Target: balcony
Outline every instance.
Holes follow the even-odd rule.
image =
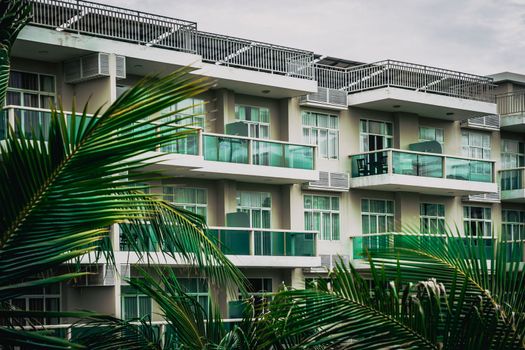
[[[424,250],[427,247],[436,247],[436,245],[442,245],[447,246],[450,240],[460,240],[464,241],[466,245],[472,240],[478,243],[478,238],[474,237],[449,237],[442,235],[426,234],[410,235],[405,235],[401,233],[380,233],[378,234],[370,234],[351,237],[352,245],[353,260],[361,260],[365,258],[367,250],[377,250],[410,247],[417,247]],[[509,258],[512,257],[512,261],[524,261],[525,254],[524,250],[525,246],[522,241],[516,241],[512,244],[509,244],[508,249]],[[484,251],[486,258],[494,257],[493,237],[481,237],[485,248]]]
[[[296,96],[315,91],[312,62],[314,58],[313,52],[246,39],[199,31],[195,22],[80,0],[31,0],[33,11],[30,23],[21,33],[13,54],[18,57],[33,58],[38,50],[53,51],[53,58],[58,61],[90,52],[103,52],[123,55],[128,58],[128,70],[130,74],[145,75],[152,71],[167,71],[176,67],[190,65],[196,68],[196,74],[217,78],[219,86],[230,89],[243,89],[243,93],[261,95],[263,90],[271,90],[267,96],[278,98]],[[246,87],[254,91],[245,91]]]
[[[518,168],[501,170],[499,171],[500,179],[501,201],[508,202],[525,203],[525,185],[524,181],[525,175],[525,167]]]
[[[315,158],[315,146],[237,136],[205,133],[199,128],[195,128],[194,132],[181,139],[155,149],[156,153],[163,153],[160,157],[150,160],[146,166],[146,170],[159,171],[168,175],[228,179],[241,181],[283,184],[301,183],[319,180],[319,173],[316,169]],[[4,138],[9,124],[14,126],[15,132],[21,127],[27,135],[31,136],[40,125],[45,136],[51,117],[50,110],[36,108],[13,106],[6,106],[0,115],[0,139]],[[70,111],[64,114],[71,115]],[[19,120],[18,124],[14,120]],[[154,155],[153,150],[150,155]]]
[[[221,251],[227,255],[235,265],[245,267],[314,267],[320,265],[320,259],[317,255],[317,231],[260,229],[227,227],[209,227],[209,235],[216,240]],[[121,236],[120,243],[120,251],[131,258],[130,262],[138,262],[138,257],[131,253],[131,246]],[[145,247],[139,247],[145,252],[163,252],[163,244],[151,239]],[[163,256],[158,263],[177,264],[172,258]],[[129,228],[125,225],[120,225],[121,231]]]
[[[456,121],[484,115],[496,114],[496,106],[494,102],[492,79],[486,77],[404,62],[388,60],[357,66],[344,69],[328,67],[317,67],[315,68],[332,72],[319,75],[318,85],[323,87],[347,91],[348,95],[348,106],[391,112],[399,112],[416,114],[421,116]]]
[[[497,193],[498,189],[494,179],[494,161],[489,161],[437,154],[391,149],[382,150],[353,155],[351,156],[351,180],[350,187],[354,188],[387,191],[399,191],[448,196],[461,196],[485,193]]]
[[[501,130],[520,132],[525,132],[525,91],[518,91],[499,95],[496,97],[498,112],[501,118]]]

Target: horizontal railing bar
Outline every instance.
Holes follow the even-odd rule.
[[[272,232],[281,233],[279,232],[288,233],[299,233],[314,234],[318,234],[318,231],[308,230],[304,230],[282,229],[276,229],[245,227],[221,227],[212,226],[208,227],[209,230],[232,231],[249,231],[268,232]]]
[[[467,157],[454,155],[442,154],[426,152],[421,152],[409,150],[403,150],[391,148],[386,148],[386,149],[371,151],[356,153],[349,155],[349,157],[357,156],[362,155],[373,154],[383,152],[388,152],[393,151],[391,152],[407,153],[419,155],[425,155],[442,157],[449,158],[454,158],[467,160],[495,163],[497,160],[490,160]]]
[[[316,148],[317,146],[318,145],[299,143],[289,143],[291,142],[269,139],[254,138],[246,136],[231,135],[227,134],[220,134],[216,133],[202,132],[203,136],[212,136],[224,138],[241,139],[249,141],[263,142],[280,144],[287,145],[298,146]]]

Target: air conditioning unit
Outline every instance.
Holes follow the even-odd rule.
[[[106,77],[110,75],[109,64],[109,54],[105,53],[95,53],[64,62],[65,83],[76,83],[102,77]],[[117,79],[122,79],[126,78],[125,56],[116,56],[116,75]]]
[[[308,182],[303,184],[302,188],[308,190],[334,191],[335,192],[344,192],[348,191],[350,187],[349,180],[349,173],[319,171],[319,181],[314,181]]]
[[[501,202],[500,195],[499,193],[483,193],[485,194],[480,194],[464,196],[462,198],[463,201],[470,202],[478,202],[495,203],[499,203]]]
[[[484,130],[497,131],[500,129],[500,119],[499,115],[485,115],[487,116],[476,117],[465,120],[461,122],[461,127]]]
[[[74,279],[73,286],[76,287],[90,287],[111,286],[115,286],[115,276],[116,272],[112,264],[103,264],[99,265],[90,265],[83,270],[90,273],[90,274]]]

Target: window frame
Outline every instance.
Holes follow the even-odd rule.
[[[34,311],[49,311],[60,312],[62,308],[62,287],[60,283],[56,283],[58,284],[58,294],[54,293],[46,293],[46,288],[49,286],[34,287],[37,288],[41,288],[42,293],[34,294],[26,294],[18,296],[9,300],[9,304],[13,306],[13,301],[18,300],[24,300],[24,304],[25,308],[21,311],[29,311],[29,299],[42,299],[42,310],[31,310]],[[56,321],[50,321],[55,318],[46,317],[42,318],[40,322],[44,325],[51,325],[60,324],[60,318],[56,318]],[[47,310],[47,299],[58,299],[58,310]],[[27,321],[22,319],[21,322],[27,325]]]
[[[418,128],[418,138],[419,142],[431,141],[435,141],[437,142],[443,147],[445,143],[445,135],[444,128],[428,126],[424,125],[420,125]],[[437,130],[441,130],[442,135],[443,139],[442,141],[439,141],[434,138],[433,140],[425,139],[421,137],[421,130],[424,129],[433,129],[434,131],[434,137],[436,136],[436,132]]]
[[[248,214],[249,218],[250,226],[248,227],[252,228],[269,229],[272,225],[272,210],[273,204],[272,197],[272,193],[268,191],[263,191],[241,190],[237,190],[236,195],[236,212],[244,212]],[[269,195],[260,197],[262,198],[268,197],[270,202],[268,207],[259,206],[249,206],[241,205],[241,193],[249,193],[251,197],[251,195],[256,194],[260,195],[265,194]],[[253,223],[253,212],[259,212],[261,220],[261,226],[263,226],[263,212],[268,212],[268,217],[269,223],[268,227],[255,227]]]
[[[490,160],[492,155],[492,135],[489,133],[471,130],[461,129],[461,144],[462,156],[475,159]],[[476,146],[472,144],[473,136],[481,136],[481,146]],[[482,157],[478,157],[471,154],[473,150],[481,151]],[[488,147],[484,146],[484,138],[488,138]],[[464,144],[465,135],[467,136],[468,144]]]
[[[501,222],[501,227],[502,225],[501,231],[503,240],[512,241],[518,241],[525,240],[525,210],[509,209],[502,209]],[[508,221],[508,213],[506,216],[504,212],[516,212],[520,218],[520,221]],[[508,233],[506,231],[506,227],[511,228],[510,237],[507,237]],[[515,232],[516,228],[518,232]]]
[[[443,234],[446,232],[430,232],[432,231],[424,232],[423,229],[423,220],[428,220],[427,227],[431,229],[430,220],[437,220],[436,228],[439,229],[440,223],[438,222],[442,222],[441,226],[443,227],[443,230],[445,230],[446,224],[446,206],[444,203],[434,202],[430,202],[421,202],[420,205],[420,230],[419,230],[421,234]],[[435,215],[422,215],[421,213],[423,205],[435,205],[443,207],[443,216]]]
[[[318,240],[329,241],[337,241],[341,240],[341,200],[340,196],[330,195],[308,194],[303,194],[303,213],[305,230],[315,231],[314,222],[314,216],[317,212],[319,216],[319,225],[320,229],[318,233]],[[315,197],[320,198],[328,198],[329,209],[323,209],[313,208],[314,199]],[[330,218],[330,231],[328,234],[322,229],[325,227],[324,222],[325,215],[322,214],[328,214]],[[306,197],[311,197],[312,208],[306,208]],[[309,213],[312,217],[310,221],[312,223],[312,227],[307,227],[307,220],[306,218]],[[338,232],[334,232],[334,216],[337,215],[337,226]],[[333,200],[336,199],[338,209],[333,209]]]
[[[249,138],[255,138],[259,139],[268,140],[271,138],[271,111],[269,107],[252,105],[249,104],[235,103],[234,108],[234,115],[235,121],[245,123],[249,125],[255,125],[257,135],[250,135],[251,130],[249,126]],[[260,111],[262,109],[266,109],[268,112],[268,122],[257,121],[242,119],[238,118],[238,107],[244,107],[255,108],[259,109],[259,115],[261,114]],[[261,137],[261,127],[265,127],[267,131],[267,135]]]
[[[484,225],[481,225],[483,231],[481,237],[484,238],[488,238],[491,237],[493,228],[492,225],[493,224],[492,219],[493,218],[492,207],[482,206],[467,205],[463,205],[463,228],[465,237],[472,238],[477,238],[481,236],[477,235],[473,235],[468,227],[470,227],[471,223],[481,223]],[[471,212],[472,208],[483,209],[483,215],[484,217],[487,209],[490,214],[490,219],[484,218],[471,218],[472,214]],[[465,217],[465,209],[469,207],[469,217]],[[489,229],[486,233],[486,226],[487,222],[489,225]]]
[[[361,222],[362,226],[361,228],[361,232],[363,236],[394,232],[395,230],[395,215],[396,211],[395,204],[395,200],[378,198],[371,198],[365,197],[367,198],[361,198],[360,204],[361,206],[360,210],[361,214]],[[367,215],[369,221],[371,215],[385,217],[385,222],[386,232],[370,232],[364,233],[363,216]],[[371,201],[383,201],[385,204],[385,208],[387,208],[387,202],[392,202],[392,213],[383,212],[383,213],[370,211],[371,205],[370,206]],[[388,221],[388,217],[392,217],[392,222],[393,230],[388,230],[389,223]],[[368,201],[368,211],[365,212],[363,209],[363,201]],[[379,227],[379,222],[376,217],[376,227]],[[370,229],[370,220],[368,226]]]
[[[208,214],[207,210],[208,206],[208,188],[199,187],[187,186],[172,184],[162,184],[162,199],[172,204],[176,207],[184,209],[192,212],[196,214],[201,215],[197,212],[197,208],[204,209],[204,217],[207,222]],[[205,203],[186,203],[177,201],[176,190],[180,189],[190,190],[197,191],[203,191]],[[172,194],[166,194],[164,190],[169,188],[173,190]],[[171,201],[165,197],[168,196],[172,196],[175,201]],[[195,199],[199,196],[195,195]]]
[[[501,138],[501,153],[500,155],[501,159],[501,163],[502,169],[510,169],[524,167],[525,165],[525,142],[519,140],[511,139],[507,139]],[[505,143],[518,143],[518,152],[505,152]],[[508,166],[508,162],[506,162],[506,159],[513,159],[518,161],[518,166]],[[523,151],[523,153],[520,153],[520,144]]]
[[[308,110],[301,110],[302,139],[305,144],[316,145],[317,155],[321,158],[331,160],[335,160],[339,159],[340,147],[340,119],[339,115]],[[315,114],[316,122],[316,126],[305,124],[304,119],[307,114],[311,116]],[[326,136],[326,140],[322,142],[326,142],[326,155],[321,153],[321,136],[322,132],[325,132]],[[318,125],[318,116],[327,116],[328,122],[328,126],[326,127]],[[335,128],[330,126],[332,118],[337,121],[337,127]],[[331,147],[331,136],[335,138],[335,141]]]
[[[8,80],[8,85],[5,100],[7,106],[7,94],[10,92],[15,92],[20,93],[20,105],[15,106],[33,108],[48,109],[48,107],[42,106],[42,97],[46,97],[51,98],[55,103],[57,95],[57,75],[55,74],[40,73],[40,72],[12,69],[10,73],[11,74],[15,72],[25,74],[33,74],[37,75],[37,80],[38,90],[34,90],[19,88],[10,87]],[[41,90],[41,76],[46,76],[53,77],[54,82],[53,87],[54,92],[48,92]],[[25,106],[24,101],[24,93],[35,95],[35,93],[38,97],[38,107]],[[10,81],[11,77],[10,75],[9,79]]]
[[[369,152],[369,150],[365,150],[363,140],[363,136],[367,135],[378,136],[383,137],[384,141],[382,141],[386,144],[385,140],[389,140],[392,148],[394,144],[394,123],[389,121],[365,118],[360,118],[358,127],[359,129],[359,140],[360,152]],[[374,122],[381,123],[386,125],[389,124],[392,131],[392,135],[372,133],[368,131],[370,130],[369,123]],[[366,122],[366,132],[362,131],[361,126],[363,121]],[[382,149],[387,149],[391,147],[385,147]],[[388,131],[388,126],[384,128]]]

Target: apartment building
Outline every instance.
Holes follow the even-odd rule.
[[[0,124],[2,138],[9,123],[30,132],[35,125],[46,126],[50,99],[61,99],[64,109],[71,111],[73,98],[80,107],[89,100],[89,113],[113,101],[126,89],[147,74],[169,72],[188,64],[196,69],[191,73],[218,81],[212,90],[172,108],[191,107],[186,113],[198,115],[189,122],[200,127],[196,134],[157,150],[163,153],[163,163],[145,166],[169,177],[150,184],[152,191],[168,201],[204,216],[210,229],[233,262],[248,276],[255,295],[278,290],[284,284],[302,289],[305,279],[320,277],[334,264],[338,256],[359,266],[362,250],[375,245],[396,244],[381,233],[411,231],[434,233],[448,225],[458,227],[462,235],[490,237],[493,231],[510,239],[525,239],[524,133],[525,129],[525,75],[505,72],[488,77],[392,60],[368,63],[335,58],[297,49],[199,31],[197,23],[82,1],[33,0],[33,21],[22,31],[12,51],[12,70],[6,106]],[[154,303],[122,282],[122,276],[135,276],[139,260],[120,237],[122,226],[111,228],[118,270],[103,264],[91,268],[98,273],[84,280],[43,289],[14,301],[19,307],[35,310],[91,309],[129,319],[147,314],[158,320]],[[179,261],[161,258],[156,263],[171,266],[181,278],[181,283],[205,305],[210,295],[219,301],[225,319],[239,316],[239,295],[231,295],[189,272]],[[151,242],[150,250],[160,250],[163,242]],[[69,321],[52,319],[41,321],[52,324]]]

